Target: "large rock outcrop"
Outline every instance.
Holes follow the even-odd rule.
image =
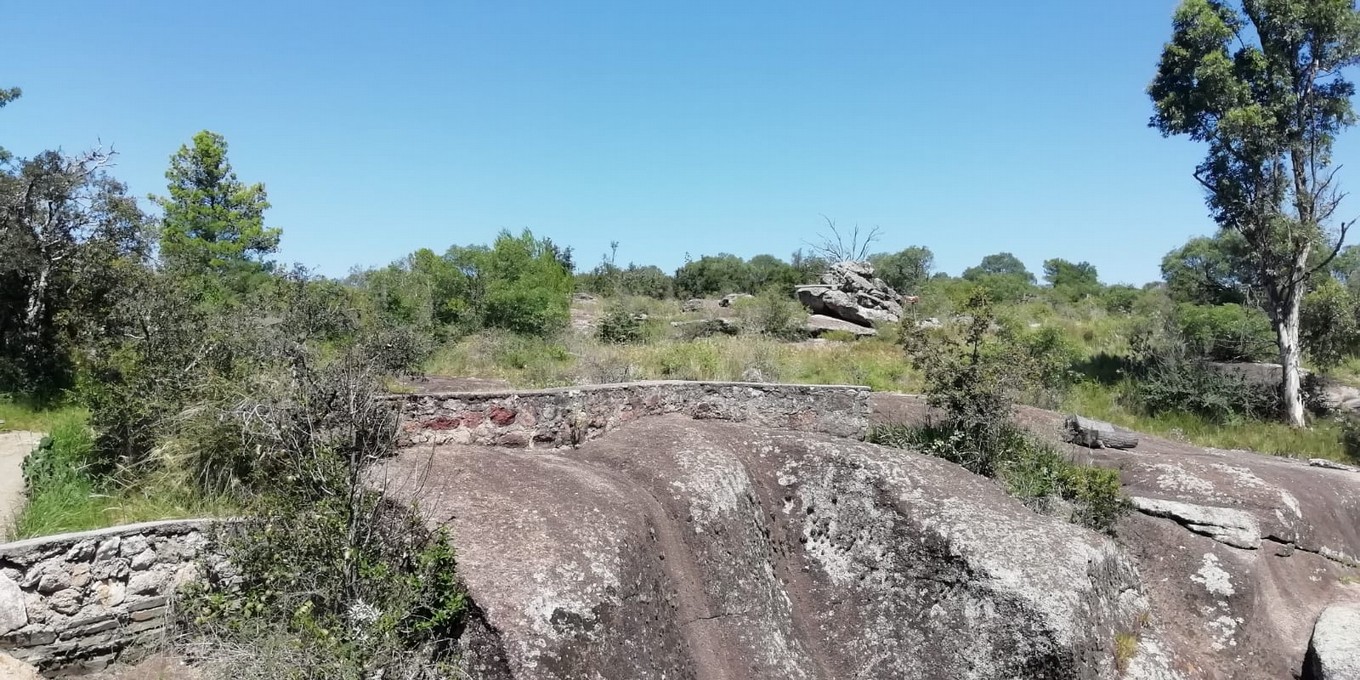
[[[1092,679],[1116,676],[1116,639],[1136,629],[1146,609],[1136,570],[1111,540],[1073,525],[1034,514],[986,480],[938,459],[820,434],[770,429],[672,414],[641,419],[574,448],[550,452],[458,445],[409,449],[383,467],[375,480],[417,505],[431,523],[450,528],[476,613],[462,642],[468,673],[483,678],[788,678]],[[1150,677],[1165,677],[1165,665],[1145,655],[1136,660]]]
[[[900,322],[903,312],[903,297],[880,279],[875,277],[873,267],[869,263],[848,261],[832,265],[821,277],[819,284],[799,286],[795,290],[798,299],[811,314],[827,316],[867,327],[879,322]]]
[[[1306,461],[1239,451],[1208,449],[1144,435],[1135,450],[1066,448],[1078,460],[1116,469],[1134,508],[1117,527],[1118,540],[1137,563],[1152,603],[1151,627],[1158,635],[1157,649],[1174,661],[1175,668],[1187,679],[1287,678],[1300,676],[1316,619],[1328,605],[1347,595],[1360,574],[1360,472],[1311,466]],[[929,414],[920,398],[901,395],[875,395],[870,398],[875,420],[882,422],[922,422]],[[1021,408],[1019,420],[1033,431],[1062,446],[1063,417],[1056,413]]]

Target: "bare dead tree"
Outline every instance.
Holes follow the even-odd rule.
[[[827,231],[818,234],[818,243],[806,242],[814,251],[832,263],[851,261],[863,261],[867,259],[870,246],[881,239],[881,229],[876,226],[863,234],[858,223],[847,233],[843,234],[832,219],[822,214]]]

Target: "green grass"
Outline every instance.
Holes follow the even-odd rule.
[[[60,415],[52,415],[44,421],[50,431],[49,438],[29,458],[25,473],[30,483],[27,502],[6,533],[16,539],[101,528],[135,522],[203,516],[224,516],[233,514],[237,508],[225,499],[203,499],[172,480],[153,477],[136,486],[121,486],[111,481],[99,482],[88,473],[86,467],[94,443],[84,413],[72,410]]]
[[[441,348],[424,369],[433,375],[503,379],[518,387],[543,387],[653,379],[740,381],[754,368],[765,381],[819,384],[864,384],[878,390],[911,391],[920,386],[901,349],[889,341],[877,339],[842,343],[789,343],[755,335],[710,337],[689,341],[664,339],[636,344],[610,345],[580,334],[556,340],[546,340],[483,332]]]
[[[1345,462],[1354,462],[1345,452],[1341,442],[1342,426],[1332,419],[1316,419],[1306,429],[1296,430],[1282,423],[1249,420],[1227,423],[1218,423],[1187,413],[1145,415],[1125,406],[1121,401],[1122,387],[1086,382],[1075,387],[1063,402],[1063,410],[1115,424],[1136,431],[1188,442],[1200,446],[1228,449],[1243,449],[1263,453],[1300,458],[1322,458]]]
[[[26,431],[47,432],[51,430],[54,424],[71,417],[83,418],[86,414],[84,408],[59,401],[53,402],[42,402],[23,397],[0,394],[0,422],[0,432],[11,431]]]
[[[233,516],[240,508],[228,501],[203,500],[180,490],[145,487],[138,489],[117,489],[108,492],[99,490],[87,481],[83,483],[69,483],[47,489],[31,498],[15,522],[10,534],[14,540],[27,538],[103,528],[125,524],[157,520]]]

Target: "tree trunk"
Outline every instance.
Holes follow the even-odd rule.
[[[29,293],[25,311],[24,332],[30,338],[37,335],[42,319],[52,266],[49,262],[45,262],[40,265],[39,272]]]
[[[1291,427],[1300,428],[1306,425],[1301,386],[1300,306],[1299,296],[1296,295],[1285,301],[1284,314],[1276,321],[1275,325],[1282,369],[1281,395],[1286,421]]]

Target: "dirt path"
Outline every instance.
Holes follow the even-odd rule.
[[[22,462],[43,437],[42,433],[18,431],[0,433],[0,540],[7,540],[11,528],[11,524],[23,501],[23,487]]]

